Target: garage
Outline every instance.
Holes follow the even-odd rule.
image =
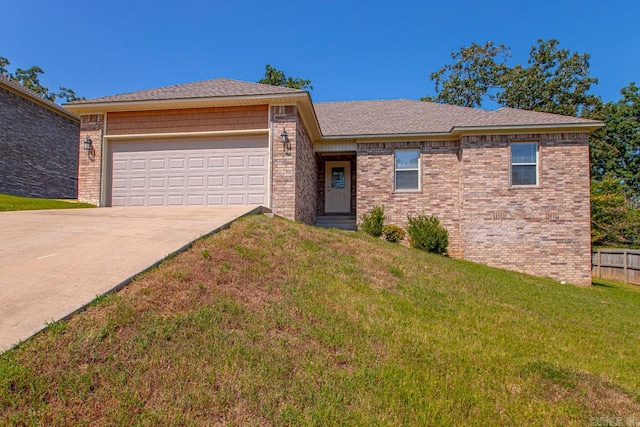
[[[111,206],[185,206],[268,205],[268,135],[252,135],[252,136],[181,140],[141,140],[110,142],[111,164]]]

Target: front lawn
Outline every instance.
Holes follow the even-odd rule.
[[[32,210],[57,209],[90,208],[96,206],[89,204],[72,202],[53,199],[33,198],[22,197],[4,194],[0,194],[0,212],[5,211]]]
[[[423,425],[603,425],[619,422],[640,422],[640,289],[604,281],[588,289],[424,253],[357,233],[319,229],[276,218],[253,216],[236,221],[229,229],[197,242],[192,249],[165,262],[115,294],[100,298],[86,310],[0,356],[0,425]]]

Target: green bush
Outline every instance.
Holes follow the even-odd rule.
[[[387,225],[384,225],[382,229],[382,234],[385,239],[390,242],[395,243],[401,242],[405,238],[406,234],[405,230],[399,226],[391,224]]]
[[[379,237],[382,235],[384,223],[384,207],[376,205],[370,213],[363,215],[362,221],[360,225],[360,229],[365,232],[375,237]]]
[[[440,226],[438,218],[434,216],[419,215],[415,217],[409,215],[407,231],[409,235],[411,246],[415,248],[438,254],[445,254],[448,244],[448,234],[447,230]]]

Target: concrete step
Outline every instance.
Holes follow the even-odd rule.
[[[355,215],[323,215],[317,217],[316,226],[326,228],[333,228],[349,230],[356,230],[356,219]]]

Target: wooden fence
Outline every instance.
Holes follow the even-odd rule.
[[[592,276],[598,278],[612,279],[637,285],[640,285],[640,250],[622,249],[600,249],[592,253]]]

